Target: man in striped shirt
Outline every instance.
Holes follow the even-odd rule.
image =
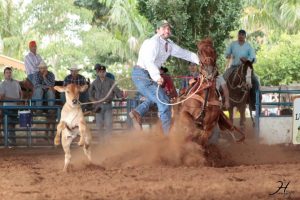
[[[53,73],[49,71],[48,72],[48,68],[45,62],[42,61],[38,66],[39,70],[38,72],[34,73],[33,77],[34,77],[33,81],[34,89],[33,99],[38,99],[40,100],[36,102],[36,106],[40,106],[42,105],[42,101],[40,101],[45,95],[46,99],[51,100],[52,101],[48,101],[48,105],[50,106],[54,105],[55,93],[53,88],[55,84],[55,77]]]
[[[38,65],[41,63],[42,59],[40,55],[38,54],[37,53],[37,46],[35,41],[30,41],[29,44],[29,48],[30,52],[25,56],[25,68],[28,80],[29,79],[32,83],[33,81],[33,74],[38,71]]]

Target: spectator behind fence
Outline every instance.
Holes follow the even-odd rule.
[[[22,91],[18,81],[14,80],[12,77],[12,70],[9,66],[4,69],[4,76],[5,80],[0,84],[0,99],[3,100],[20,100],[22,96]],[[16,124],[12,121],[16,119],[17,111],[18,110],[4,110],[4,114],[8,116],[7,118],[8,122],[8,129],[14,129]],[[16,143],[15,135],[15,131],[12,130],[8,132],[8,136],[14,138],[9,138],[9,145],[15,145]],[[4,102],[3,105],[6,106],[16,106],[18,102]]]
[[[111,133],[112,129],[112,101],[115,95],[119,98],[123,97],[122,91],[116,86],[117,87],[114,87],[110,95],[103,102],[95,104],[96,120],[97,129],[100,130],[104,127],[105,127],[105,132],[102,131],[100,132],[106,134],[102,136],[107,136],[107,134]],[[95,68],[97,73],[97,77],[95,81],[93,81],[90,88],[89,89],[89,97],[91,101],[97,101],[103,99],[108,93],[114,84],[114,81],[111,79],[106,77],[106,67],[102,65],[101,67]]]
[[[38,65],[39,71],[34,74],[34,81],[33,79],[34,90],[33,99],[45,99],[50,100],[52,101],[48,101],[48,106],[52,106],[54,105],[55,93],[53,88],[55,84],[55,77],[53,73],[49,71],[48,72],[48,68],[45,62],[42,61],[39,65],[39,67]],[[40,106],[42,105],[42,101],[36,101],[36,106]]]
[[[69,70],[70,70],[71,74],[67,75],[64,80],[63,86],[67,86],[67,85],[72,83],[77,85],[80,86],[87,85],[87,82],[85,77],[80,74],[79,73],[80,69],[81,70],[77,65],[73,65]],[[88,102],[88,90],[85,91],[80,93],[79,100],[82,103]],[[65,102],[65,95],[64,93],[60,93],[63,95],[63,99]],[[85,110],[86,108],[86,106],[83,106],[82,109]]]
[[[34,75],[38,70],[38,65],[41,63],[42,59],[40,55],[38,54],[37,53],[37,45],[35,41],[30,41],[29,44],[29,52],[25,57],[25,66],[27,77],[33,84]]]
[[[198,71],[197,64],[190,62],[189,62],[188,66],[189,72],[186,77],[185,76],[181,83],[180,94],[181,95],[185,93],[189,86],[189,81],[194,78],[198,77],[199,73]]]

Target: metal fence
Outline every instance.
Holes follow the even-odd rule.
[[[56,133],[56,127],[60,119],[60,116],[62,105],[58,105],[50,106],[46,105],[40,106],[35,106],[33,102],[41,100],[29,100],[27,101],[0,101],[1,102],[16,102],[23,105],[0,106],[0,110],[2,111],[1,116],[0,130],[2,134],[0,136],[0,146],[10,147],[10,140],[16,140],[16,146],[53,146],[53,139]],[[129,112],[138,105],[141,101],[133,99],[122,100],[114,99],[112,103],[113,113],[113,131],[116,132],[116,131],[120,132],[128,130],[132,127],[132,122],[129,116]],[[147,126],[151,128],[152,124],[157,118],[157,111],[154,106],[143,119],[143,126]],[[21,127],[20,122],[20,116],[17,111],[25,111],[23,110],[30,111],[32,119],[30,126],[25,127]],[[88,122],[89,126],[96,135],[98,131],[95,122],[95,114],[93,113],[86,116],[86,121]],[[50,100],[55,101],[61,104],[60,100]],[[15,135],[10,133],[15,131]],[[43,104],[47,104],[46,100]]]
[[[275,117],[292,117],[293,107],[292,97],[295,95],[299,95],[300,94],[300,90],[283,90],[279,89],[277,90],[258,90],[256,93],[256,113],[255,111],[256,132],[259,133],[260,127],[260,118],[262,118],[268,117],[266,118]],[[271,95],[275,97],[273,100],[272,98],[266,99],[262,98],[261,102],[259,101],[261,96],[264,97],[264,95]]]

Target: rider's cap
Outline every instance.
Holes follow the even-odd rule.
[[[239,30],[238,34],[245,35],[246,35],[246,31],[242,29],[240,30]]]
[[[161,27],[168,26],[171,28],[171,24],[166,20],[162,20],[158,22],[157,21],[156,27],[157,29]]]

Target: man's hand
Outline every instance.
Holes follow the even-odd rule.
[[[193,78],[189,80],[189,86],[190,86],[196,82],[196,80],[197,79]]]
[[[47,69],[45,72],[44,70],[42,77],[43,75],[44,80],[45,79],[48,73]]]
[[[162,77],[161,78],[157,80],[157,84],[161,86],[163,84],[164,80]]]
[[[244,64],[248,59],[246,57],[241,57],[240,59]]]

